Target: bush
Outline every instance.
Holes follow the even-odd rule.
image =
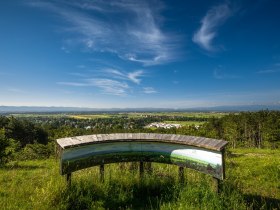
[[[9,145],[9,142],[5,135],[5,131],[4,129],[0,129],[0,165],[2,165],[7,162],[7,157],[8,157],[10,153],[6,150]]]
[[[40,143],[37,143],[33,144],[28,144],[19,152],[15,155],[15,159],[20,160],[25,160],[42,159],[46,159],[55,153],[54,152],[53,146],[50,142],[48,145],[38,144]]]

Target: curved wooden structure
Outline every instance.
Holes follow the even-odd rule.
[[[138,161],[142,163],[145,162],[155,162],[179,165],[182,172],[182,167],[188,167],[213,176],[215,178],[221,180],[225,178],[224,169],[224,150],[227,143],[226,141],[201,137],[188,136],[184,135],[166,134],[142,133],[118,133],[116,134],[103,134],[80,136],[59,139],[57,140],[58,150],[61,160],[60,172],[62,175],[66,174],[70,177],[71,172],[92,166],[101,165],[104,173],[104,164],[119,162],[127,162]]]

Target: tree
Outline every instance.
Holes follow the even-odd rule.
[[[5,129],[0,129],[0,165],[4,164],[6,161],[6,159],[9,154],[9,153],[6,152],[6,148],[9,146],[9,142],[5,135]]]

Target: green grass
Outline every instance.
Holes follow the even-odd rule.
[[[188,117],[197,118],[199,121],[199,118],[219,118],[224,116],[228,114],[229,113],[211,112],[130,112],[126,113],[103,113],[83,114],[65,113],[61,114],[43,113],[44,114],[38,113],[28,113],[10,114],[13,116],[18,118],[22,118],[26,119],[31,118],[38,118],[42,117],[49,118],[59,118],[66,117],[78,119],[89,119],[110,118],[126,117],[133,118],[143,118],[143,116],[159,116],[180,117]],[[192,121],[186,121],[185,124],[188,125],[190,124],[188,123],[197,124],[200,122]],[[180,123],[184,123],[182,120],[181,122],[177,122]]]
[[[59,171],[58,162],[54,159],[31,161],[10,162],[7,166],[0,168],[0,205],[1,209],[239,209],[280,209],[280,150],[230,150],[226,163],[226,172],[227,178],[224,182],[221,194],[216,194],[213,190],[214,184],[211,177],[194,171],[190,169],[185,169],[185,183],[178,182],[178,169],[176,166],[163,164],[153,164],[153,172],[150,174],[146,172],[141,182],[139,178],[138,170],[133,169],[130,164],[111,164],[105,166],[105,183],[99,181],[99,167],[94,167],[74,172],[72,178],[72,184],[70,188],[66,188],[65,177],[59,176]]]

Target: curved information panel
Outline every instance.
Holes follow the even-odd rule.
[[[119,162],[127,162],[136,161],[153,162],[173,164],[194,169],[204,173],[209,174],[218,179],[223,179],[223,156],[222,151],[215,151],[203,148],[196,147],[188,145],[164,142],[142,141],[119,141],[115,142],[103,142],[75,147],[64,149],[61,154],[61,174],[67,174],[77,170],[93,166],[110,163]]]

